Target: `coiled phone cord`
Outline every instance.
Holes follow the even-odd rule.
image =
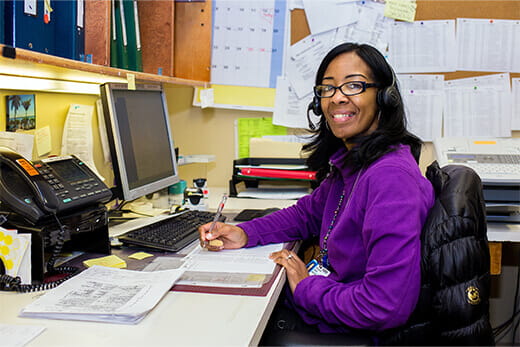
[[[56,261],[60,254],[64,244],[65,226],[62,225],[55,213],[53,215],[59,227],[60,231],[58,234],[56,244],[46,265],[47,275],[56,275],[67,274],[62,278],[58,279],[51,282],[47,282],[39,284],[22,284],[19,276],[14,277],[9,275],[6,275],[4,265],[0,259],[0,290],[9,291],[14,291],[22,293],[34,292],[51,289],[59,285],[70,278],[79,273],[79,268],[68,266],[63,266],[55,267]]]

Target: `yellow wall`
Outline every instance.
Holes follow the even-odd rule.
[[[61,151],[62,132],[69,106],[72,103],[95,106],[97,96],[87,95],[25,91],[0,90],[0,110],[3,110],[3,117],[0,117],[0,129],[5,132],[6,126],[6,95],[36,94],[35,95],[36,128],[42,128],[49,125],[51,132],[51,139],[52,149],[50,154],[55,155],[59,155]],[[97,130],[98,125],[97,120],[97,113],[93,114],[95,131],[94,132],[94,141],[96,149],[95,154],[96,163],[102,163],[102,156],[100,148],[99,134]],[[33,155],[34,160],[39,159],[36,148],[34,148]],[[24,132],[30,134],[34,134],[34,130]],[[103,171],[101,166],[99,171]]]
[[[181,178],[186,179],[189,185],[193,178],[202,177],[208,178],[208,186],[227,187],[232,174],[232,162],[235,157],[235,144],[234,121],[239,118],[250,117],[264,117],[269,114],[264,112],[243,111],[220,109],[192,107],[193,88],[185,87],[169,86],[167,90],[169,112],[171,116],[171,125],[175,143],[180,149],[180,155],[209,154],[216,156],[216,161],[207,164],[199,163],[186,165],[180,167]]]
[[[180,177],[191,183],[193,178],[202,177],[208,178],[208,184],[214,186],[227,187],[232,171],[232,161],[234,157],[234,120],[240,117],[265,117],[266,113],[259,112],[235,111],[216,109],[203,109],[191,106],[193,95],[193,88],[186,86],[174,86],[168,85],[166,89],[172,131],[176,147],[179,147],[181,155],[204,154],[216,155],[217,161],[206,164],[191,164],[179,167]],[[41,128],[49,125],[51,130],[52,155],[59,155],[61,151],[62,132],[69,106],[72,103],[94,106],[93,123],[94,160],[98,170],[106,179],[108,185],[112,182],[113,176],[110,164],[104,163],[98,127],[97,114],[95,104],[98,97],[93,95],[55,93],[24,91],[0,90],[0,110],[3,110],[3,117],[0,117],[0,130],[4,131],[6,124],[6,95],[23,94],[35,94],[36,127]],[[39,159],[36,148],[33,152],[33,160]],[[33,134],[33,130],[25,132]]]
[[[234,123],[236,119],[246,117],[265,117],[269,113],[261,112],[192,107],[193,87],[167,85],[166,91],[172,131],[176,147],[180,148],[180,155],[209,154],[216,156],[216,162],[184,165],[179,168],[180,177],[191,184],[193,178],[204,177],[208,179],[208,185],[215,187],[227,187],[232,173],[232,162],[235,157],[235,131]],[[99,137],[97,115],[95,104],[98,96],[88,95],[36,92],[36,105],[37,129],[48,125],[51,129],[52,154],[59,155],[61,146],[63,128],[69,105],[74,103],[94,106],[93,122],[94,158],[97,169],[106,179],[108,185],[112,182],[113,176],[110,164],[104,163]],[[4,117],[0,117],[0,129],[5,130],[6,119],[5,115],[6,105],[5,96],[15,94],[29,94],[33,92],[0,90],[0,110],[4,110]],[[422,155],[420,166],[423,171],[434,159],[432,144],[427,142]],[[520,138],[520,131],[515,131],[512,136]],[[33,159],[38,159],[35,148]]]

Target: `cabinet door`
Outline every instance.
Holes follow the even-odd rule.
[[[161,74],[167,76],[175,76],[174,65],[174,42],[175,38],[174,34],[175,20],[175,2],[167,0],[156,0],[152,1],[138,1],[139,19],[141,35],[143,72],[154,74]]]

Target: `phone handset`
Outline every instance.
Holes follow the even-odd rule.
[[[0,148],[0,173],[3,177],[0,177],[0,191],[2,200],[4,200],[14,208],[18,210],[23,209],[34,210],[34,204],[46,214],[53,214],[57,212],[58,204],[58,198],[52,188],[33,165],[19,154],[7,148]],[[24,182],[26,187],[15,187],[15,182],[6,182],[9,176],[13,179]],[[19,188],[29,189],[32,194],[22,197],[19,196]],[[18,205],[17,209],[14,205]],[[25,211],[17,211],[22,213]]]

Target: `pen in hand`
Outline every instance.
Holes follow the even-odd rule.
[[[208,231],[207,234],[211,234],[220,218],[221,218],[223,208],[224,208],[225,203],[227,200],[227,194],[223,194],[222,198],[218,206],[216,213]],[[204,247],[208,247],[208,242],[206,239],[204,242]]]

